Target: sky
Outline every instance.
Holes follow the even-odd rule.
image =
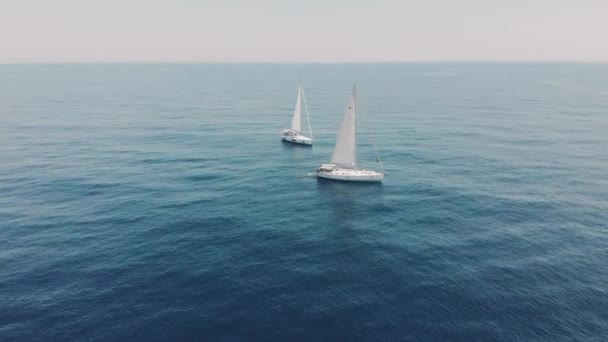
[[[489,60],[494,61],[608,61],[608,0],[299,0],[0,0],[0,63],[175,62],[365,62]]]

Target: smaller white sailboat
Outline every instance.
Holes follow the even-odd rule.
[[[384,178],[384,172],[379,172],[371,170],[366,170],[357,168],[357,144],[356,133],[357,127],[356,123],[357,105],[357,96],[356,87],[353,85],[353,91],[347,108],[345,112],[341,127],[338,133],[335,147],[333,153],[332,159],[330,164],[322,164],[316,171],[317,177],[328,179],[345,181],[366,182],[381,182]],[[380,164],[379,156],[376,149],[377,160]]]
[[[293,115],[291,125],[289,129],[283,130],[281,137],[283,141],[299,144],[308,145],[312,145],[313,141],[312,132],[306,102],[302,85],[300,83],[298,90],[298,94],[296,104]],[[301,131],[301,116],[302,102],[304,103],[304,107],[308,124],[309,132],[310,137],[303,135]]]

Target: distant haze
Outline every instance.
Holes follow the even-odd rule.
[[[0,0],[0,63],[93,62],[344,62],[502,60],[608,61],[608,0],[303,0],[229,0],[221,1],[173,0],[52,0]]]

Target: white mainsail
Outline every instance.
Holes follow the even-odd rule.
[[[331,162],[336,165],[345,168],[349,168],[356,169],[356,90],[355,86],[353,86],[353,92],[343,118],[342,124],[337,136],[336,144],[334,150]]]
[[[291,129],[297,132],[300,132],[301,126],[301,99],[302,89],[301,84],[298,90],[298,94],[293,116],[291,124]]]

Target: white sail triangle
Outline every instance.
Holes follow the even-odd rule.
[[[342,124],[337,136],[336,144],[334,149],[331,162],[339,167],[356,169],[357,160],[356,153],[356,104],[357,100],[356,99],[357,95],[355,86],[353,86],[353,91],[343,118]]]
[[[296,104],[294,111],[290,128],[294,131],[299,132],[301,131],[301,101],[302,89],[301,84],[298,90],[298,94]]]

